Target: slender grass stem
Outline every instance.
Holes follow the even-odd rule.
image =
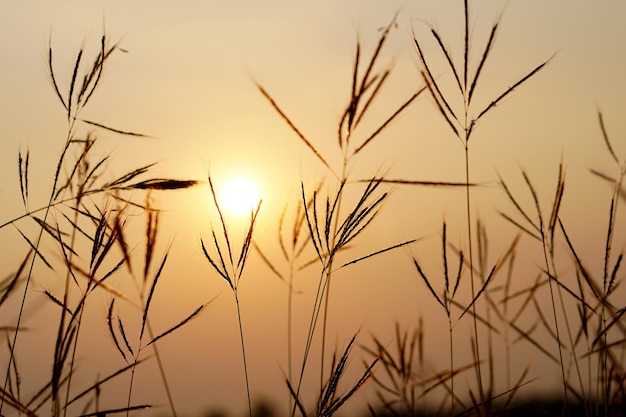
[[[327,331],[328,311],[330,292],[331,287],[330,284],[330,277],[329,275],[327,289],[325,295],[322,328],[322,334],[321,349],[320,356],[321,354],[320,369],[320,379],[319,392],[322,392],[324,384],[324,369],[325,357],[326,335]]]
[[[565,324],[565,328],[567,331],[568,341],[570,346],[571,352],[575,352],[575,344],[566,310],[565,301],[563,297],[563,291],[560,285],[557,289],[561,311]],[[573,355],[573,359],[574,365],[576,372],[576,376],[578,380],[583,398],[588,398],[585,394],[585,387],[583,381],[581,370],[579,364],[578,357],[575,355]],[[551,259],[553,271],[556,271],[556,267],[553,254]]]
[[[301,367],[295,392],[295,399],[298,399],[300,393],[305,370],[308,360],[316,327],[320,312],[324,294],[329,280],[329,270],[327,266],[324,266],[321,273],[311,318],[309,325]],[[295,415],[297,405],[295,401],[290,414],[291,417]],[[327,262],[332,263],[329,259]]]
[[[468,244],[468,248],[470,276],[470,282],[472,297],[474,301],[476,294],[475,285],[473,255],[473,240],[471,214],[470,172],[469,151],[467,137],[465,139],[465,156],[466,204]],[[472,303],[473,328],[476,357],[476,369],[478,382],[478,386],[481,403],[481,409],[485,410],[486,405],[484,396],[482,375],[481,368],[481,361],[478,332],[478,323],[476,309],[476,303]]]
[[[331,276],[333,268],[332,263],[334,256],[329,259],[329,263],[327,277],[326,292],[321,295],[325,298],[325,304],[324,308],[322,332],[321,356],[320,371],[320,392],[322,392],[324,384],[325,349],[327,328],[329,299],[330,298]],[[333,225],[332,232],[329,244],[329,250],[333,251],[336,244],[336,238],[340,220],[340,216],[336,215],[333,220]],[[347,153],[347,147],[344,147],[341,180],[340,184],[345,184],[347,181],[347,172],[348,162],[350,158]],[[342,186],[337,197],[337,205],[335,213],[340,213],[344,194],[343,193],[344,188]]]
[[[82,319],[84,312],[84,308],[81,307],[80,313],[77,322],[76,339],[75,337],[70,364],[70,368],[69,372],[65,398],[65,404],[69,403],[70,388],[71,388],[73,372],[81,327]],[[70,282],[72,261],[74,256],[71,251],[68,256],[67,268],[64,299],[64,305],[67,306],[69,294],[69,286]],[[77,197],[75,207],[77,209],[74,213],[74,224],[78,224],[78,210],[82,196],[79,194]],[[70,247],[75,247],[77,229],[73,226],[70,239]],[[82,295],[83,298],[87,296],[87,288]],[[64,416],[67,416],[67,406],[64,409]],[[64,309],[61,313],[63,318],[66,313]]]
[[[128,392],[127,400],[127,404],[126,417],[130,416],[129,415],[132,396],[133,389],[134,385],[134,380],[137,362],[137,357],[136,358],[135,356],[133,365],[131,369],[131,373]],[[137,355],[140,353],[138,351]]]
[[[167,397],[169,406],[173,417],[177,417],[177,414],[168,380],[167,380],[163,363],[160,353],[157,346],[157,343],[153,343],[152,345],[155,356],[163,384],[164,389]],[[148,319],[146,323],[148,334],[151,340],[154,339],[154,335],[149,319]]]
[[[173,417],[177,417],[177,413],[170,387],[165,373],[165,369],[163,363],[160,353],[158,349],[157,343],[150,343],[154,352],[156,361],[163,384],[164,389],[168,400],[168,404]],[[136,366],[140,361],[139,356],[141,352],[139,348],[133,360],[134,362],[131,370],[131,374],[129,386],[129,394],[127,398],[127,415],[131,408],[131,403],[133,387],[134,377]],[[146,317],[146,329],[150,340],[155,340],[154,334],[149,317]],[[145,306],[145,301],[142,292],[141,295],[141,303]]]
[[[168,401],[169,406],[173,417],[177,417],[176,409],[170,387],[168,382],[160,353],[158,349],[157,343],[152,343],[151,345],[155,355],[159,372]],[[134,284],[145,313],[145,309],[147,309],[145,293],[145,284],[148,282],[147,279],[141,280],[138,277],[132,280]],[[131,393],[133,389],[134,374],[135,372],[136,366],[139,362],[139,356],[142,349],[138,348],[134,358],[134,363],[132,367],[129,389],[129,393],[127,405],[127,416],[131,406]],[[151,324],[150,316],[145,315],[145,325],[149,339],[154,341],[154,333]],[[151,226],[150,220],[148,220],[148,229],[155,226]],[[150,210],[150,205],[147,203],[148,211]],[[140,337],[139,343],[141,347],[142,341]],[[138,284],[141,281],[143,285]]]
[[[293,260],[290,263],[290,270],[288,286],[287,315],[287,335],[288,375],[289,381],[293,381],[292,346],[292,337],[293,316],[292,318],[293,310],[293,291],[294,265]],[[288,399],[289,413],[294,405],[294,403],[292,396],[288,394]]]
[[[557,339],[557,346],[558,346],[561,375],[563,383],[564,402],[565,402],[564,406],[567,408],[568,401],[567,384],[567,380],[565,374],[565,369],[561,344],[560,331],[557,317],[554,292],[552,280],[553,275],[548,277],[548,284],[550,293],[552,310],[555,326],[555,331]],[[544,231],[544,228],[541,213],[539,213],[540,228],[545,266],[549,274],[555,273],[555,271],[551,272],[548,251],[549,253],[548,245]]]
[[[603,285],[600,318],[602,337],[602,343],[604,347],[600,352],[599,359],[601,363],[600,368],[602,371],[601,380],[604,385],[603,392],[600,397],[604,403],[604,413],[607,417],[610,404],[611,378],[609,368],[609,362],[608,336],[605,330],[607,325],[607,313],[606,311],[607,299],[610,289],[606,284],[609,284],[610,270],[609,264],[610,262],[611,248],[613,244],[614,232],[615,224],[618,211],[617,211],[620,198],[620,193],[623,181],[626,174],[626,167],[621,169],[619,180],[616,181],[611,203],[611,210],[609,216],[609,223],[605,247],[603,277]]]
[[[250,391],[249,386],[249,382],[247,362],[245,346],[241,315],[240,306],[238,296],[237,287],[234,290],[234,295],[236,304],[238,321],[240,337],[242,353],[244,369],[246,389],[248,406],[249,413],[250,417],[252,417],[252,411]]]
[[[450,391],[451,389],[450,402],[450,415],[454,415],[455,403],[455,398],[454,391],[455,393],[454,376],[454,359],[453,330],[451,318],[449,314],[448,315],[449,336],[450,354],[450,374],[451,386]]]

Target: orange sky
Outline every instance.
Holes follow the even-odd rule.
[[[0,125],[4,134],[0,147],[0,224],[22,214],[16,164],[18,150],[31,149],[31,207],[43,204],[65,135],[66,119],[46,76],[46,52],[50,36],[62,85],[67,85],[76,51],[83,44],[94,49],[103,27],[128,52],[112,57],[103,84],[82,116],[92,121],[152,136],[135,140],[104,132],[100,152],[114,151],[111,176],[156,160],[155,175],[204,180],[208,169],[219,187],[230,177],[251,176],[261,188],[264,201],[255,238],[272,256],[279,256],[275,239],[278,216],[284,201],[298,199],[301,178],[308,189],[327,172],[256,89],[254,82],[261,84],[334,167],[342,163],[336,143],[336,125],[348,98],[356,37],[362,41],[365,57],[372,52],[381,29],[398,12],[398,28],[394,29],[381,59],[395,66],[387,89],[373,114],[380,120],[422,85],[412,35],[424,40],[430,56],[440,56],[429,34],[429,24],[441,32],[457,60],[462,56],[462,1],[410,1],[350,0],[305,2],[275,1],[115,1],[3,2],[0,6]],[[473,180],[489,184],[475,193],[473,211],[485,219],[493,238],[490,258],[493,262],[516,231],[494,213],[514,211],[495,184],[498,172],[520,193],[526,192],[519,167],[526,169],[548,207],[561,157],[568,169],[563,218],[595,268],[599,266],[611,188],[588,172],[589,167],[615,175],[596,118],[600,108],[618,156],[624,155],[626,84],[622,73],[626,62],[626,5],[619,2],[509,1],[476,99],[483,107],[527,72],[556,53],[552,62],[481,121],[471,142]],[[171,253],[154,310],[154,327],[166,328],[205,301],[218,297],[201,317],[162,342],[161,349],[179,411],[188,415],[213,407],[245,412],[245,394],[234,302],[227,284],[216,275],[199,251],[199,238],[210,238],[210,226],[217,224],[206,185],[157,198],[166,210],[159,245],[161,253],[172,243]],[[449,240],[466,246],[463,192],[398,187],[365,239],[353,251],[355,257],[404,240],[424,238],[410,247],[340,272],[331,297],[331,345],[344,346],[359,327],[364,345],[372,333],[390,341],[395,320],[414,327],[420,314],[426,317],[427,357],[433,369],[444,369],[448,359],[438,353],[447,348],[444,315],[429,296],[411,264],[411,255],[425,262],[427,271],[440,277],[440,233],[442,219],[449,223]],[[390,178],[436,181],[464,181],[463,148],[452,135],[428,94],[421,96],[356,162],[350,174],[357,180],[385,170]],[[254,252],[240,289],[244,330],[248,341],[252,400],[269,396],[284,408],[286,286],[270,274]],[[102,362],[107,369],[122,365],[106,333],[104,300],[93,304],[93,336],[83,341],[85,374],[94,375]],[[318,275],[312,270],[298,279],[295,355],[300,356]],[[480,54],[494,20],[504,6],[486,0],[471,2],[473,56]],[[153,362],[137,372],[137,401],[166,402],[158,380]],[[12,272],[16,250],[27,250],[12,227],[0,229],[1,274]],[[537,273],[541,255],[534,246],[520,275],[519,289],[528,285]],[[50,362],[45,354],[24,365],[24,385]],[[60,284],[41,270],[31,299]],[[29,318],[37,331],[54,336],[38,311]],[[453,79],[440,59],[433,73],[445,84]],[[467,347],[469,333],[458,330],[459,345]],[[131,228],[143,229],[143,218],[132,219]],[[30,349],[31,336],[24,336],[22,349]],[[522,362],[541,361],[539,354],[532,354]],[[551,381],[557,374],[540,375],[540,380]]]

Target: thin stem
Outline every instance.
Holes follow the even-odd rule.
[[[299,376],[298,383],[296,387],[295,397],[298,398],[301,388],[303,378],[311,347],[315,329],[317,326],[317,322],[321,308],[323,298],[329,279],[330,272],[328,268],[332,263],[332,254],[327,264],[325,264],[321,272],[312,315],[309,325],[306,344]],[[295,401],[290,414],[291,417],[295,416],[296,406]]]
[[[610,378],[608,366],[608,340],[606,328],[607,317],[606,312],[607,298],[610,290],[607,284],[610,275],[609,268],[610,256],[613,239],[613,232],[616,219],[620,193],[625,173],[624,169],[622,169],[619,179],[615,184],[614,195],[613,193],[605,250],[603,274],[603,284],[601,312],[600,322],[602,327],[603,337],[603,348],[600,354],[601,368],[603,371],[602,380],[605,385],[603,391],[602,399],[604,403],[605,416],[607,416],[609,407],[610,397]]]
[[[323,317],[322,330],[321,353],[320,376],[320,393],[323,392],[324,380],[324,363],[326,339],[327,325],[328,311],[330,292],[330,270],[332,269],[332,265],[329,269],[328,282],[327,288],[325,296]]]
[[[540,227],[543,251],[545,265],[549,275],[548,278],[549,289],[550,293],[552,310],[555,326],[555,331],[557,339],[561,372],[563,382],[564,398],[565,403],[564,406],[567,410],[568,399],[567,390],[567,380],[566,380],[561,343],[560,332],[557,317],[555,302],[554,291],[552,281],[552,277],[556,277],[550,271],[550,264],[548,260],[548,249],[547,245],[549,244],[546,240],[541,212],[539,215]],[[537,207],[538,211],[539,207]]]
[[[240,306],[238,298],[237,288],[235,288],[234,293],[237,311],[238,321],[242,352],[244,369],[246,388],[249,413],[250,417],[252,417],[251,397],[250,396],[249,382],[247,364],[245,348],[244,337],[242,323],[241,315]]]
[[[129,389],[127,400],[127,404],[126,417],[128,417],[129,416],[131,400],[132,396],[132,392],[135,373],[137,362],[137,356],[136,358],[135,356],[133,365],[131,369],[131,373]],[[137,352],[138,356],[139,352]]]
[[[506,381],[506,389],[512,389],[511,376],[511,346],[509,330],[510,330],[510,325],[508,324],[509,310],[509,300],[511,277],[515,256],[514,252],[509,264],[509,269],[506,283],[504,289],[504,295],[503,312],[502,317],[505,324],[503,330],[503,335],[505,350]]]
[[[469,63],[470,36],[469,19],[469,4],[468,0],[464,0],[464,34],[463,47],[464,51],[463,62],[463,94],[464,116],[464,135],[463,142],[465,153],[465,178],[467,226],[468,244],[470,271],[470,280],[472,299],[473,301],[475,298],[473,242],[471,212],[470,181],[469,150],[469,139],[471,123],[468,122],[469,110],[469,96],[468,85]],[[478,327],[476,311],[476,304],[475,301],[472,305],[474,338],[476,357],[476,367],[480,399],[482,406],[483,414],[486,414],[486,407],[483,389],[478,332]]]
[[[292,365],[292,323],[293,301],[293,288],[294,268],[293,257],[290,261],[290,271],[288,287],[288,303],[287,310],[288,308],[287,323],[287,341],[288,363],[288,375],[289,381],[292,381],[293,376]],[[289,403],[289,411],[293,406],[293,399],[291,395],[288,395]]]
[[[168,403],[173,417],[177,417],[177,413],[175,407],[172,394],[165,373],[165,371],[159,351],[156,343],[152,343],[151,345],[153,349],[159,371],[168,400]],[[134,364],[132,368],[132,374],[130,382],[129,393],[127,406],[130,410],[131,404],[131,394],[133,386],[134,374],[136,366],[139,360],[139,355],[142,349],[138,349],[134,359]],[[139,295],[141,302],[141,304],[145,306],[144,287],[143,289],[139,286],[137,278],[133,282]],[[150,340],[154,340],[154,333],[151,326],[151,322],[149,317],[146,317],[146,327],[148,336]],[[138,341],[141,347],[142,340]]]
[[[454,402],[455,395],[454,394],[454,360],[453,351],[454,353],[453,344],[453,328],[450,314],[448,313],[449,336],[450,354],[450,368],[451,386],[450,407],[451,405],[450,414],[451,416],[454,412],[455,405]]]
[[[175,408],[172,394],[166,377],[165,376],[165,372],[161,357],[159,351],[157,347],[157,343],[152,343],[153,349],[157,363],[162,379],[164,387],[168,401],[173,417],[177,417],[177,413]],[[154,333],[153,333],[149,319],[148,319],[146,323],[148,333],[150,340],[154,340]]]
[[[467,223],[470,272],[470,279],[472,298],[474,301],[475,295],[473,252],[473,241],[471,215],[470,183],[469,152],[467,138],[466,136],[465,145],[465,159],[466,201]],[[475,348],[477,363],[476,367],[479,390],[482,408],[486,407],[483,389],[481,366],[481,361],[479,345],[477,316],[476,311],[476,303],[472,304],[473,327]]]
[[[557,286],[557,289],[563,317],[565,323],[565,327],[567,331],[568,339],[570,346],[571,352],[575,352],[576,343],[575,342],[571,330],[571,325],[570,327],[568,316],[565,309],[565,302],[564,300],[561,286]],[[573,360],[576,373],[582,394],[583,399],[588,397],[585,394],[585,387],[583,383],[582,376],[579,364],[578,357],[575,355],[573,355]],[[551,253],[551,261],[553,270],[556,275],[556,267],[554,259],[554,255],[555,254]],[[585,406],[586,409],[586,403]]]
[[[325,297],[325,303],[323,320],[321,354],[320,375],[320,393],[323,392],[324,380],[325,347],[328,316],[328,311],[330,292],[331,276],[333,268],[332,268],[334,256],[330,256],[327,275],[326,293],[322,293],[322,297]],[[331,238],[329,244],[329,250],[334,252],[335,240],[339,226],[340,217],[339,214],[340,213],[343,199],[343,186],[339,191],[337,202],[336,215],[333,220],[333,228]],[[347,155],[347,146],[344,152],[342,169],[341,184],[345,184],[347,181],[347,169],[349,158]]]
[[[70,389],[71,385],[74,365],[80,331],[84,308],[81,308],[80,314],[77,323],[76,337],[75,337],[71,360],[65,399],[65,404],[67,404],[69,400]],[[68,261],[65,287],[64,306],[67,306],[67,298],[69,295],[69,285],[71,273],[70,270],[72,263],[73,255],[70,251]],[[70,242],[71,242],[70,247],[74,247],[76,236],[76,227],[73,227],[72,230]],[[74,224],[78,224],[78,211],[75,211],[74,218]],[[63,322],[63,318],[66,313],[63,308],[61,324]],[[67,416],[67,406],[64,409],[64,416]],[[76,201],[76,208],[78,208],[80,197]],[[83,295],[86,299],[88,287]]]

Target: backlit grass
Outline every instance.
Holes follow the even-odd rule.
[[[395,102],[384,96],[395,70],[383,57],[391,33],[399,29],[396,15],[380,29],[373,47],[356,41],[345,102],[331,138],[313,138],[300,126],[288,103],[273,93],[273,86],[255,82],[259,95],[322,171],[314,179],[301,175],[298,194],[276,214],[270,242],[255,239],[264,200],[251,208],[243,236],[237,234],[222,210],[210,172],[203,178],[164,178],[152,174],[156,165],[130,166],[121,176],[106,170],[113,156],[101,152],[100,136],[104,133],[136,140],[148,136],[83,118],[84,111],[101,88],[106,70],[122,48],[103,34],[92,57],[85,46],[75,54],[70,74],[59,74],[56,47],[50,39],[46,63],[50,85],[67,122],[66,136],[58,141],[59,155],[43,205],[34,206],[33,183],[47,182],[32,176],[31,159],[37,149],[17,150],[18,185],[24,214],[0,221],[0,239],[17,239],[29,249],[18,259],[2,259],[14,263],[13,272],[0,282],[0,305],[5,345],[1,354],[4,379],[0,395],[0,415],[65,416],[141,415],[155,408],[165,415],[177,415],[177,403],[158,344],[184,328],[202,332],[195,319],[226,320],[209,314],[212,297],[163,323],[152,322],[163,279],[174,273],[168,266],[173,243],[161,235],[161,210],[156,201],[158,193],[181,193],[202,183],[210,187],[213,211],[207,213],[211,227],[200,232],[196,243],[178,241],[174,244],[198,249],[209,268],[198,272],[233,295],[245,387],[240,397],[250,416],[261,413],[254,404],[245,310],[246,280],[275,276],[284,282],[286,291],[274,297],[285,300],[284,322],[270,324],[286,329],[285,358],[280,359],[285,384],[275,390],[288,406],[277,415],[328,416],[342,413],[349,402],[365,404],[373,416],[462,415],[519,415],[540,410],[551,415],[620,416],[626,406],[626,323],[624,318],[622,205],[626,160],[620,157],[608,121],[598,112],[597,146],[604,146],[613,166],[592,168],[589,174],[611,190],[606,196],[606,217],[593,220],[603,241],[601,271],[590,270],[578,242],[571,235],[572,220],[562,217],[567,194],[586,192],[568,181],[567,160],[555,161],[551,178],[534,178],[522,167],[515,178],[494,173],[493,185],[475,182],[473,148],[503,106],[549,69],[558,54],[520,64],[519,75],[487,99],[483,89],[492,67],[501,20],[488,27],[484,44],[473,40],[471,3],[467,0],[458,5],[463,17],[463,35],[458,43],[430,25],[428,38],[406,39],[414,46],[415,84],[406,87],[406,99]],[[390,321],[387,328],[396,330],[391,341],[370,333],[366,326],[338,336],[329,329],[345,301],[333,291],[339,278],[362,265],[377,262],[391,286],[396,269],[385,256],[404,252],[415,284],[438,307],[409,323]],[[384,158],[363,167],[362,155],[382,141],[396,121],[409,116],[420,99],[430,102],[443,122],[442,140],[454,140],[463,159],[463,177],[457,181],[391,177]],[[397,216],[387,208],[399,189],[419,195],[430,189],[453,193],[463,212],[463,227],[453,230],[444,213],[436,239],[423,234],[395,242],[370,232],[388,216]],[[102,309],[100,326],[107,332],[101,346],[114,352],[121,365],[103,364],[103,371],[78,378],[84,340],[92,337],[90,307]],[[475,212],[481,189],[495,185],[505,200],[496,210],[509,227],[507,244],[493,248],[488,233],[491,222]],[[533,360],[513,354],[519,346],[551,364],[560,377],[556,400],[540,398]],[[47,355],[49,366],[36,369],[45,382],[34,388],[23,375],[33,358],[25,357],[24,340],[32,332],[42,332],[40,355]],[[139,374],[155,371],[165,396],[152,402],[137,401]],[[447,344],[430,347],[424,320],[446,329]],[[299,293],[299,280],[315,275],[314,292]],[[431,366],[426,351],[447,357],[445,366]],[[533,264],[521,250],[523,244],[540,254],[541,262]],[[295,315],[295,294],[310,308],[303,317]],[[409,227],[421,215],[417,206],[410,217],[395,220]],[[29,317],[42,306],[52,312],[40,322]],[[543,195],[537,184],[552,183],[552,193]],[[438,256],[420,256],[424,243]],[[305,340],[296,340],[296,329],[305,329]],[[112,398],[107,392],[120,389],[125,395]],[[151,360],[157,367],[144,371],[143,364]],[[35,285],[45,277],[55,285]],[[144,226],[136,233],[137,218]]]

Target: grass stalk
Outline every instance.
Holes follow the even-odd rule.
[[[53,63],[53,51],[50,39],[48,50],[48,74],[58,98],[67,111],[68,121],[67,133],[61,153],[57,163],[48,200],[44,212],[42,222],[46,224],[53,204],[61,176],[60,176],[62,168],[65,164],[65,159],[72,142],[75,130],[76,118],[88,100],[78,103],[73,110],[71,102],[77,100],[74,89],[77,74],[80,66],[83,52],[82,47],[77,55],[67,98],[64,100],[57,83]],[[24,309],[37,256],[31,260],[23,292],[21,304],[19,310],[9,356],[7,372],[3,386],[3,391],[7,389],[12,364],[16,347]],[[58,416],[60,412],[60,405],[58,401],[58,379],[53,375],[52,386],[52,394],[53,398],[51,411],[53,416]],[[106,58],[102,51],[90,72],[101,71]],[[34,243],[35,252],[39,249],[45,228],[41,226]],[[62,330],[60,330],[55,348],[55,362],[59,355],[59,342],[62,338]],[[96,79],[93,83],[83,85],[81,93],[90,87],[94,88],[98,83]],[[0,401],[0,415],[2,412],[4,402],[4,395]],[[59,329],[63,328],[65,312],[63,312]],[[103,51],[106,38],[103,34],[102,39]],[[113,51],[115,47],[109,49],[109,53]],[[27,178],[24,178],[24,183],[27,183]],[[57,372],[55,364],[55,372]]]
[[[70,390],[72,382],[73,371],[75,362],[78,343],[84,309],[81,309],[77,323],[77,334],[72,348],[67,385],[64,402],[66,405],[69,400]],[[71,272],[70,266],[72,262],[73,253],[69,252],[69,261],[65,279],[66,281],[65,286],[64,301],[63,299],[64,307],[68,305],[69,288]],[[75,247],[76,237],[77,230],[73,228],[71,233],[70,244],[71,247]],[[63,308],[61,312],[60,331],[63,324],[63,319],[67,313]],[[76,211],[74,217],[74,222],[78,223],[78,211]],[[67,406],[64,409],[64,416],[67,416]],[[76,200],[78,209],[80,198]],[[82,297],[86,297],[85,293]]]
[[[600,350],[600,364],[599,368],[602,370],[601,381],[604,381],[604,388],[602,394],[598,397],[602,398],[604,404],[605,416],[608,416],[610,404],[610,393],[611,377],[609,369],[609,350],[605,347],[609,345],[607,327],[608,318],[606,309],[607,299],[613,287],[613,278],[615,273],[611,272],[610,261],[611,263],[611,249],[613,245],[615,225],[618,214],[618,209],[623,182],[626,175],[626,163],[620,164],[611,145],[603,120],[602,114],[599,111],[599,118],[602,134],[610,154],[615,162],[619,166],[620,172],[617,180],[614,180],[614,190],[612,195],[604,254],[602,296],[600,314],[601,331],[604,349]],[[618,268],[619,262],[614,269]]]
[[[152,179],[138,180],[139,176],[146,173],[151,166],[136,169],[112,182],[102,182],[101,178],[108,155],[93,161],[91,151],[96,140],[95,133],[89,131],[84,138],[78,135],[78,123],[83,122],[122,135],[145,136],[82,120],[79,116],[100,81],[105,63],[118,45],[108,46],[108,38],[103,34],[99,52],[91,67],[84,68],[83,48],[77,53],[66,97],[61,93],[54,67],[52,45],[48,51],[48,73],[53,88],[67,115],[67,129],[61,152],[57,161],[47,202],[43,207],[31,211],[29,203],[29,151],[23,159],[21,152],[18,156],[20,188],[25,214],[1,224],[0,229],[10,225],[15,227],[36,255],[29,260],[14,333],[9,345],[8,367],[2,391],[7,394],[11,387],[11,370],[16,368],[15,356],[28,294],[32,292],[31,283],[37,257],[51,269],[56,269],[43,255],[42,250],[44,236],[50,236],[59,248],[64,271],[63,294],[59,298],[47,289],[44,294],[61,309],[54,345],[50,381],[27,405],[23,406],[6,395],[0,395],[0,415],[7,399],[12,407],[20,407],[21,413],[32,414],[28,407],[35,405],[37,411],[47,403],[50,407],[50,414],[55,417],[68,415],[69,407],[77,398],[70,399],[81,332],[87,298],[97,288],[117,296],[122,294],[103,283],[129,259],[121,231],[107,224],[107,199],[112,198],[143,210],[141,205],[121,196],[120,192],[126,190],[166,190],[188,188],[197,182],[192,180]],[[111,253],[110,248],[119,242],[126,258],[108,271],[99,271]],[[18,222],[29,217],[38,223],[36,237],[32,242],[18,226]],[[92,242],[91,254],[80,256],[79,234]],[[95,390],[97,405],[100,385],[96,384],[82,394]],[[71,149],[79,149],[74,163],[69,158]],[[53,210],[57,215],[54,227],[48,220],[53,217]],[[92,258],[87,269],[81,263],[87,259]],[[82,85],[78,83],[81,71],[85,73]],[[86,278],[86,284],[79,283],[79,278]],[[137,408],[129,405],[125,411]],[[98,194],[102,199],[93,199]],[[126,368],[120,374],[131,370]],[[72,215],[65,214],[68,209]]]
[[[239,300],[236,288],[234,294],[235,301],[237,310],[238,323],[241,346],[244,371],[248,405],[249,415],[252,416],[252,409],[249,382],[246,352],[245,346],[243,328]]]
[[[450,372],[451,376],[450,381],[450,413],[453,414],[455,410],[455,394],[454,375],[455,371],[454,364],[454,352],[453,333],[453,329],[452,322],[450,317],[448,317],[448,330],[450,353],[449,360],[450,358]]]
[[[34,256],[30,261],[24,289],[22,293],[21,301],[15,326],[16,331],[14,333],[11,345],[5,379],[2,390],[6,391],[10,377],[10,372],[14,359],[15,351],[21,326],[22,319],[33,271],[37,256]],[[53,179],[53,183],[48,202],[44,211],[43,220],[46,223],[51,208],[54,197],[55,191],[59,181],[61,167],[65,159],[65,156],[70,144],[73,126],[73,121],[69,121],[68,134],[61,155],[57,164],[57,168]],[[39,249],[44,231],[43,225],[37,235],[34,245],[35,250]],[[53,416],[59,416],[58,403],[52,409]],[[0,415],[4,405],[4,395],[0,400]]]
[[[543,68],[549,60],[539,65],[502,93],[488,105],[481,110],[475,111],[472,100],[479,85],[478,81],[480,76],[485,69],[493,47],[499,25],[499,18],[492,28],[486,45],[478,61],[479,63],[474,74],[470,77],[470,51],[472,43],[469,25],[470,9],[469,0],[463,0],[463,21],[464,35],[462,44],[463,58],[461,76],[459,77],[453,58],[437,30],[431,27],[430,32],[444,57],[449,70],[454,74],[459,93],[462,110],[455,110],[452,105],[453,100],[445,95],[439,81],[435,78],[421,42],[414,35],[414,41],[421,66],[420,73],[426,84],[439,112],[443,117],[455,136],[461,143],[464,149],[465,204],[467,240],[470,272],[470,286],[473,300],[471,306],[473,328],[472,349],[476,358],[476,374],[480,404],[479,411],[485,416],[488,412],[487,405],[488,399],[485,394],[484,385],[484,378],[481,370],[482,362],[476,305],[476,299],[478,295],[475,282],[474,253],[474,239],[472,227],[472,206],[470,180],[470,150],[469,145],[472,134],[476,125],[480,119],[506,97],[516,88],[531,78]],[[473,112],[478,116],[472,117]],[[462,118],[458,117],[460,113]]]
[[[313,193],[311,209],[302,185],[302,199],[311,238],[321,265],[321,271],[307,335],[300,373],[294,387],[290,382],[294,399],[291,413],[292,417],[297,410],[301,386],[319,317],[322,313],[322,330],[320,356],[320,393],[323,389],[325,378],[326,339],[330,300],[330,289],[334,268],[335,255],[351,240],[363,231],[377,213],[379,203],[387,196],[385,195],[368,207],[365,202],[381,181],[370,182],[354,209],[345,219],[341,218],[344,195],[344,187],[348,181],[348,172],[355,156],[359,153],[384,131],[396,117],[406,109],[424,89],[420,90],[393,111],[389,117],[362,140],[360,144],[354,142],[354,134],[365,114],[369,114],[373,100],[378,97],[391,69],[385,69],[378,73],[375,69],[382,49],[392,28],[396,26],[396,15],[389,25],[382,29],[378,44],[364,70],[361,69],[361,45],[357,42],[350,97],[337,129],[339,150],[342,158],[341,175],[337,175],[314,145],[278,105],[265,89],[256,84],[260,91],[279,115],[315,156],[338,180],[338,190],[332,198],[327,197],[324,218],[319,219],[316,198],[317,192]]]
[[[208,181],[213,199],[214,206],[218,214],[220,221],[220,227],[222,243],[219,242],[214,228],[212,228],[213,246],[216,253],[217,251],[217,258],[209,253],[203,239],[201,239],[201,245],[203,253],[212,267],[218,274],[222,278],[227,282],[232,291],[235,301],[237,312],[244,368],[244,373],[249,415],[252,417],[251,397],[250,393],[247,363],[240,307],[238,293],[239,286],[245,267],[248,257],[250,247],[253,246],[253,233],[258,215],[260,210],[262,201],[259,201],[257,207],[251,211],[248,229],[239,252],[238,258],[233,258],[233,250],[231,244],[231,238],[228,232],[228,228],[221,209],[213,184],[211,177],[209,176]]]
[[[465,179],[467,184],[465,188],[466,204],[466,212],[468,244],[469,265],[470,273],[470,284],[472,299],[473,301],[476,296],[474,269],[472,222],[471,213],[470,174],[468,139],[469,141],[468,132],[466,128],[465,147]],[[486,403],[484,393],[482,372],[481,369],[481,358],[478,331],[478,325],[476,309],[476,303],[472,303],[473,331],[474,335],[473,340],[473,348],[476,358],[476,370],[479,394],[480,395],[481,409],[486,416]]]

